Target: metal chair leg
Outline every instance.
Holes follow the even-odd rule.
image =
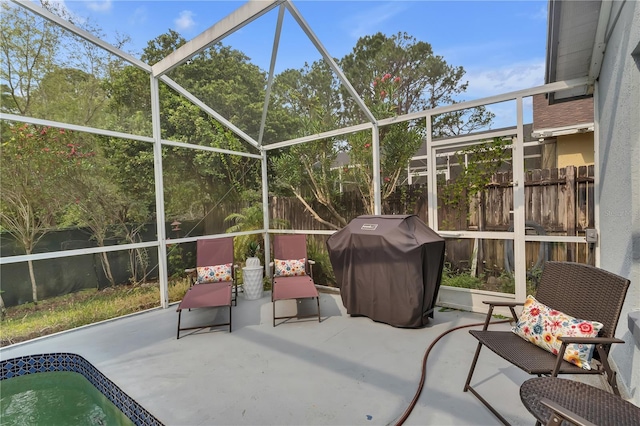
[[[469,388],[470,382],[477,363],[482,346],[483,346],[482,343],[478,343],[476,351],[470,368],[466,382],[464,388],[464,392],[466,392]]]
[[[472,376],[476,366],[478,360],[479,354],[483,345],[479,342],[472,362],[464,388],[464,392],[470,391],[473,395],[499,419],[501,423],[506,426],[510,426],[510,423],[477,392],[470,384]]]
[[[178,310],[179,316],[178,320],[177,333],[177,339],[179,339],[180,327],[181,313],[181,309],[179,312]]]

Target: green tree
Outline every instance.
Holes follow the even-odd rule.
[[[46,74],[38,84],[38,88],[33,92],[32,110],[34,115],[40,118],[69,123],[98,127],[105,118],[102,110],[107,100],[106,94],[102,88],[103,82],[94,76],[83,71],[73,68],[57,68]]]
[[[0,2],[2,17],[0,21],[0,48],[3,59],[0,63],[0,79],[5,87],[2,106],[2,111],[10,112],[27,116],[31,112],[33,91],[37,89],[39,81],[54,68],[56,60],[55,55],[60,42],[61,34],[61,29],[54,24],[44,19],[40,18],[23,8],[8,2]]]
[[[389,37],[381,33],[370,36],[361,37],[350,54],[346,55],[340,62],[345,73],[356,90],[365,99],[375,100],[378,95],[374,83],[386,75],[400,78],[396,89],[398,101],[395,105],[395,116],[455,103],[457,97],[467,90],[469,83],[463,80],[465,72],[462,66],[455,67],[447,63],[442,56],[435,55],[430,44],[416,39],[408,34],[402,32]],[[435,134],[452,134],[467,133],[489,124],[494,115],[482,108],[472,110],[473,120],[468,120],[468,113],[446,115],[435,120],[433,126]],[[345,113],[350,117],[357,116],[361,122],[364,118],[353,101],[345,97]]]
[[[388,37],[379,33],[359,39],[353,51],[339,61],[347,77],[376,119],[383,119],[448,104],[467,89],[463,68],[450,66],[442,57],[433,54],[431,46],[404,33]],[[366,211],[372,214],[374,210],[373,173],[371,132],[358,132],[342,138],[335,138],[292,147],[271,161],[279,188],[297,197],[316,220],[332,228],[340,228],[348,222],[339,200],[339,193],[336,181],[341,180],[359,194]],[[274,87],[275,98],[292,114],[298,115],[299,127],[304,135],[317,133],[345,125],[366,122],[367,118],[360,108],[323,62],[318,62],[299,70],[288,70],[279,76]],[[381,197],[383,201],[390,196],[406,174],[406,164],[419,148],[424,134],[424,119],[379,128],[380,160],[382,190]],[[436,117],[434,124],[438,135],[468,132],[488,124],[493,116],[481,108],[472,111]],[[349,162],[341,172],[336,167],[336,160],[341,151],[348,156]],[[323,206],[324,213],[313,207],[312,198]]]
[[[401,178],[406,172],[406,164],[419,148],[422,142],[423,130],[417,123],[403,122],[379,128],[381,188],[381,199],[385,200],[393,194]],[[353,184],[357,191],[368,214],[374,214],[374,201],[375,197],[373,185],[374,173],[372,155],[372,143],[370,133],[361,132],[347,136],[350,166],[344,170],[343,177]],[[402,78],[388,73],[380,77],[376,77],[373,82],[373,96],[365,99],[365,104],[377,118],[386,118],[395,116],[406,102],[402,88]]]
[[[18,123],[9,126],[3,133],[2,150],[0,158],[0,178],[2,182],[2,204],[0,204],[0,226],[11,234],[27,255],[32,254],[35,246],[47,232],[55,226],[68,204],[72,202],[69,195],[69,177],[75,173],[85,159],[94,154],[86,150],[78,134],[67,130]],[[32,298],[34,303],[38,302],[37,285],[32,261],[28,261],[28,265],[32,289]]]
[[[498,137],[493,140],[470,146],[455,153],[458,162],[462,167],[461,173],[443,186],[443,200],[445,204],[453,206],[456,211],[468,211],[470,201],[479,193],[485,190],[487,185],[495,173],[499,171],[500,167],[512,157],[509,148],[510,140]]]
[[[315,220],[330,228],[338,229],[347,223],[339,203],[339,188],[336,184],[339,178],[339,171],[333,167],[341,148],[338,138],[329,138],[300,145],[296,145],[270,157],[274,186],[287,194],[293,194],[305,207]],[[340,124],[340,115],[341,101],[338,82],[328,66],[323,61],[317,61],[299,70],[286,70],[275,78],[273,98],[291,117],[295,117],[296,133],[291,135],[297,137],[319,133],[337,128]],[[325,217],[314,207],[314,200],[326,208],[331,217]]]
[[[120,189],[114,183],[109,173],[112,169],[103,155],[96,155],[89,161],[85,161],[81,170],[73,175],[70,184],[70,195],[76,200],[66,209],[64,218],[65,224],[70,224],[89,229],[98,247],[104,247],[107,238],[112,237],[118,224],[124,225],[126,221],[124,219],[128,201]],[[112,286],[116,285],[109,260],[108,253],[104,252],[99,254],[104,274]]]
[[[102,85],[114,64],[121,62],[111,57],[108,52],[92,43],[70,33],[53,23],[9,2],[1,2],[2,18],[0,25],[0,49],[3,59],[0,63],[0,79],[3,83],[2,111],[76,124],[98,126],[106,118],[101,114],[106,98]],[[105,34],[87,19],[75,19],[66,9],[63,3],[41,0],[41,6],[58,16],[103,39]],[[116,43],[121,48],[127,40],[121,40]]]
[[[206,215],[206,210],[223,199],[230,200],[248,199],[260,186],[260,162],[252,158],[172,147],[164,147],[163,152],[163,163],[166,210],[168,216],[188,218],[195,212]],[[249,133],[257,136],[261,117],[266,81],[266,75],[242,53],[217,43],[170,72],[170,77],[218,112]],[[170,140],[210,147],[246,152],[253,150],[245,142],[197,107],[167,86],[160,83],[160,103],[162,138]],[[117,118],[143,123],[150,120],[148,76],[128,66],[115,74],[107,89],[111,99],[108,108]],[[177,32],[170,31],[148,42],[141,59],[151,64],[157,62],[186,42]],[[119,151],[116,157],[123,161],[127,156],[135,164],[136,151],[128,148],[111,146]],[[282,124],[274,130],[269,127],[264,134],[271,138],[277,138],[276,133],[281,132]],[[123,176],[129,175],[128,182],[138,176],[138,170],[124,169]],[[146,135],[151,129],[147,127],[137,127]]]

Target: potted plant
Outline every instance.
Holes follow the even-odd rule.
[[[258,256],[260,249],[260,244],[255,241],[250,241],[247,248],[246,259],[246,267],[253,267],[260,266],[260,260]]]
[[[260,251],[260,246],[258,242],[254,241],[250,241],[247,246],[246,257],[246,266],[242,270],[242,279],[245,299],[254,300],[261,298],[263,294],[263,271],[260,265],[260,260],[258,256]]]

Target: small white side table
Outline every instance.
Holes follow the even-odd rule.
[[[242,268],[243,274],[243,283],[244,295],[246,299],[251,300],[255,300],[261,298],[263,294],[263,266],[250,266]]]

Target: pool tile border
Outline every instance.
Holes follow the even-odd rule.
[[[4,380],[19,376],[54,371],[69,371],[81,374],[115,405],[134,423],[141,426],[162,426],[161,422],[122,390],[82,356],[70,353],[51,353],[45,354],[24,356],[0,361],[0,380]]]

